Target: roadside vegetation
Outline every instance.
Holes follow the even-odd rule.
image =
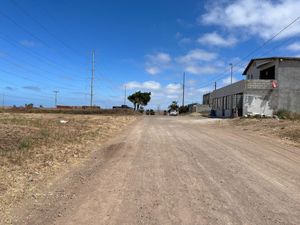
[[[281,109],[282,110],[277,110],[279,111],[275,114],[277,115],[279,119],[283,119],[296,120],[300,120],[300,114],[291,112],[287,110]]]
[[[8,214],[11,207],[16,205],[23,199],[29,197],[35,198],[39,188],[49,183],[56,175],[61,174],[68,168],[78,164],[88,157],[96,143],[100,144],[116,134],[126,125],[135,120],[136,116],[129,116],[121,115],[115,116],[85,115],[50,114],[18,113],[0,113],[0,219],[0,224],[7,224]],[[88,144],[93,143],[93,146]]]
[[[151,98],[151,92],[143,92],[139,91],[134,93],[129,96],[128,95],[128,100],[133,103],[134,109],[136,111],[138,111],[142,113],[144,112],[144,108],[143,107],[147,105],[150,102]]]
[[[26,107],[27,103],[24,107],[13,107],[2,109],[0,109],[0,114],[1,112],[14,113],[45,113],[64,114],[68,114],[89,115],[135,115],[136,113],[131,109],[122,109],[124,108],[116,109],[109,109],[89,108],[84,109],[76,108],[78,109],[73,108],[67,109],[45,108],[37,107]]]
[[[173,101],[168,107],[168,112],[174,111],[178,111],[179,107],[177,101]]]
[[[231,120],[227,120],[222,124],[226,124],[232,127],[244,130],[248,132],[254,132],[258,133],[263,136],[269,136],[278,137],[285,142],[293,145],[300,146],[300,120],[281,119],[263,118],[236,118]]]

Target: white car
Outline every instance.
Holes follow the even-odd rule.
[[[178,112],[174,110],[172,111],[170,111],[169,115],[172,116],[177,116],[178,114]]]

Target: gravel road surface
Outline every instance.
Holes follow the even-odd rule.
[[[141,119],[129,127],[119,136],[110,141],[105,147],[98,150],[87,164],[60,180],[55,188],[44,202],[28,205],[25,212],[15,224],[40,224],[75,225],[110,224],[114,225],[157,224],[209,224],[213,225],[222,224],[260,224],[289,224],[300,225],[300,150],[294,147],[285,145],[271,138],[259,136],[250,132],[220,127],[206,119],[198,119],[187,117],[167,117],[149,116]]]

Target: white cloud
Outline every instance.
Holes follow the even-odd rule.
[[[199,61],[211,61],[217,58],[217,54],[212,52],[210,52],[200,49],[195,49],[191,50],[185,55],[177,58],[177,60],[178,62],[188,64]]]
[[[218,60],[217,61],[218,56],[216,53],[200,49],[196,48],[198,49],[194,49],[190,50],[186,55],[180,56],[176,58],[176,62],[182,67],[183,71],[184,71],[191,74],[200,75],[206,75],[213,74],[217,72],[222,68],[224,63],[222,61]]]
[[[153,55],[147,55],[146,58],[147,58],[146,65],[145,69],[148,74],[154,75],[159,73],[164,69],[168,67],[172,60],[171,56],[169,54],[161,52],[158,53]]]
[[[231,76],[228,77],[222,80],[223,85],[227,85],[231,84]],[[235,77],[232,77],[232,83],[234,83],[238,81]]]
[[[36,46],[36,43],[33,41],[27,40],[24,40],[20,41],[20,44],[26,47],[31,47],[29,48],[34,47]]]
[[[187,45],[191,43],[192,43],[192,39],[190,38],[185,37],[181,39],[178,41],[178,44],[181,46]]]
[[[291,51],[300,51],[300,42],[296,42],[287,46],[287,49]]]
[[[167,95],[166,97],[169,99],[176,99],[177,100],[178,99],[178,95]]]
[[[175,38],[178,39],[182,37],[182,34],[179,32],[178,31],[175,35]]]
[[[153,67],[147,67],[145,68],[146,72],[152,75],[156,75],[156,74],[160,73],[160,69],[157,67],[151,66]]]
[[[155,81],[147,81],[142,83],[135,81],[131,81],[133,82],[129,82],[123,85],[129,90],[135,89],[148,90],[159,90],[161,87],[160,83],[159,83]]]
[[[187,85],[191,86],[195,86],[197,83],[197,81],[192,79],[189,79],[186,81]]]
[[[217,72],[218,72],[218,68],[214,65],[207,65],[203,66],[195,65],[190,65],[186,67],[185,70],[186,71],[192,74],[200,75],[213,74]]]
[[[204,45],[208,45],[224,47],[228,47],[233,46],[237,43],[237,39],[233,37],[230,37],[224,38],[217,33],[215,32],[211,33],[207,33],[205,34],[197,40],[200,43]]]
[[[167,107],[172,101],[180,101],[182,94],[182,83],[168,83],[164,85],[154,81],[150,81],[142,82],[133,81],[123,85],[126,85],[128,89],[139,89],[143,91],[147,89],[151,91],[151,101],[148,107],[149,108],[157,107],[159,105],[163,107]],[[195,81],[193,80],[187,80],[186,93],[187,98],[186,99],[186,103],[201,102],[202,94],[209,92],[212,88],[202,88],[200,89],[196,88]],[[189,82],[192,85],[188,85]]]
[[[237,0],[233,1],[219,1],[207,7],[208,12],[199,17],[199,22],[206,24],[220,25],[229,29],[242,29],[243,32],[258,36],[264,39],[268,39],[278,32],[293,20],[299,17],[300,1],[290,0],[280,0],[276,1],[266,0]],[[289,37],[300,34],[300,23],[298,21],[278,36],[278,39]]]
[[[204,94],[208,93],[212,91],[212,88],[201,88],[196,90],[203,95]]]
[[[182,88],[181,84],[175,83],[171,83],[167,85],[166,84],[165,90],[167,94],[176,94],[180,93]]]

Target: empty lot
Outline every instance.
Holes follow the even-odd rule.
[[[95,152],[92,158],[83,166],[77,170],[70,173],[47,191],[44,200],[29,203],[22,208],[15,211],[16,219],[15,224],[59,224],[63,225],[80,224],[235,224],[300,224],[300,152],[298,148],[286,145],[278,140],[228,126],[220,126],[209,121],[185,117],[143,117],[133,124],[121,135],[111,140],[102,148]]]
[[[117,135],[123,127],[136,119],[136,116],[116,115],[86,115],[52,114],[19,113],[0,113],[0,224],[8,224],[11,217],[10,212],[12,207],[21,204],[24,199],[28,198],[35,203],[43,194],[43,187],[50,185],[56,179],[79,165],[84,161],[89,158],[91,152],[110,138]]]

